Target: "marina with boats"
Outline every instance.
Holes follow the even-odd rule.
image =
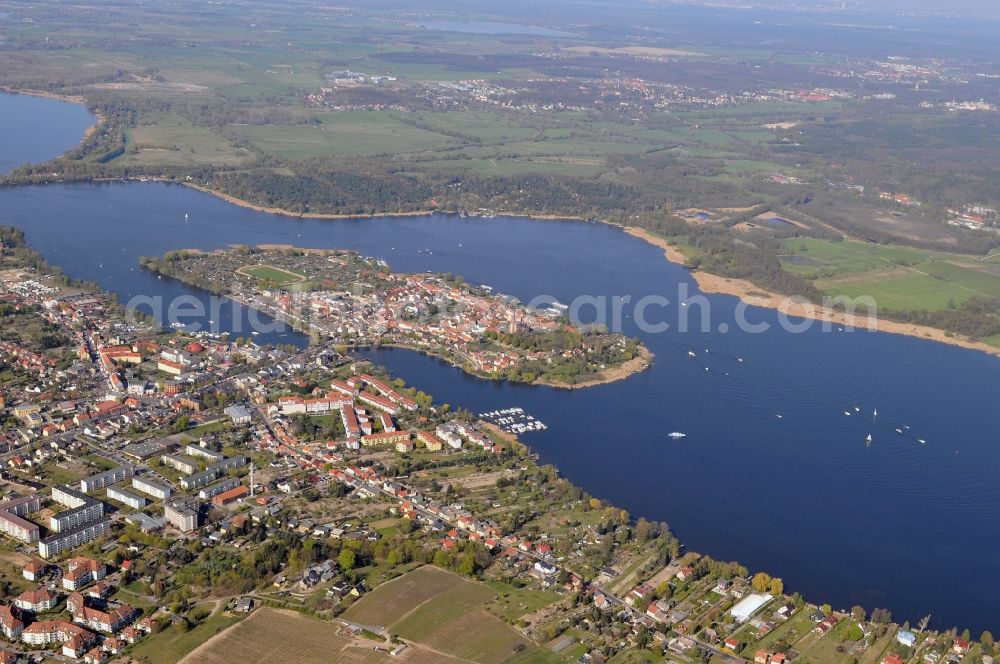
[[[519,407],[512,407],[478,414],[478,417],[484,421],[494,425],[508,433],[519,434],[535,431],[542,431],[548,428],[545,424]]]

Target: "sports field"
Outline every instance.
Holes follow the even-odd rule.
[[[272,282],[278,286],[284,286],[304,281],[306,277],[303,275],[286,269],[265,265],[259,265],[255,266],[246,266],[241,268],[236,272],[263,281]]]

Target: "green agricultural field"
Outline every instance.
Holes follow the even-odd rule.
[[[787,258],[782,262],[785,268],[804,277],[812,279],[865,272],[875,270],[888,269],[901,265],[915,265],[937,257],[952,257],[946,254],[888,245],[878,245],[857,241],[848,240],[837,242],[807,238],[796,238],[783,241],[790,255],[805,262],[797,262]]]
[[[350,155],[373,155],[441,148],[453,143],[455,139],[402,122],[394,113],[373,111],[343,111],[316,115],[320,123],[291,125],[229,125],[231,129],[241,134],[256,147],[265,152],[296,160],[327,156]]]
[[[958,288],[966,290],[971,294],[978,294],[990,297],[1000,297],[1000,270],[986,265],[959,264],[940,262],[917,265],[916,269],[951,284]]]
[[[447,596],[466,607],[483,605],[496,597],[495,592],[486,586],[469,581],[451,573],[432,566],[424,566],[378,588],[350,607],[344,617],[363,624],[391,626],[405,618],[414,608],[423,606],[431,600]],[[394,600],[390,602],[382,601],[391,596]]]
[[[497,143],[529,139],[548,131],[544,128],[536,127],[525,123],[525,119],[512,113],[493,113],[477,111],[443,111],[413,114],[425,126],[429,129],[459,134],[463,136],[489,143]]]
[[[541,657],[541,649],[500,619],[485,610],[486,605],[497,598],[497,593],[489,587],[432,566],[425,566],[378,587],[347,610],[344,618],[363,624],[385,626],[400,636],[424,644],[453,656],[485,664],[497,664],[516,659]]]
[[[186,631],[176,625],[172,625],[140,642],[131,652],[132,658],[152,664],[174,664],[207,640],[239,621],[239,618],[219,613],[211,616],[193,628]]]
[[[975,296],[1000,297],[1000,269],[994,264],[955,254],[851,241],[834,242],[803,238],[784,241],[790,253],[782,258],[782,264],[788,270],[813,281],[815,286],[827,295],[873,296],[880,307],[901,310],[937,310],[962,303]]]
[[[115,163],[142,165],[199,166],[205,165],[220,166],[235,166],[248,162],[252,156],[247,150],[233,146],[224,138],[208,129],[192,125],[176,116],[162,118],[152,125],[140,125],[128,132],[129,147],[124,155],[117,159]]]
[[[854,298],[861,297],[873,297],[880,308],[903,310],[940,309],[946,308],[950,302],[960,303],[970,296],[969,292],[927,275],[907,268],[901,268],[896,270],[877,272],[864,279],[819,280],[815,282],[816,286],[827,295],[843,295]]]
[[[740,175],[759,175],[767,173],[779,172],[790,175],[808,177],[808,175],[802,173],[800,169],[790,168],[776,162],[742,159],[735,159],[725,161],[725,170],[729,173]]]
[[[409,647],[396,658],[386,652],[373,649],[380,642],[348,635],[338,624],[305,616],[289,611],[262,607],[239,624],[210,639],[183,659],[183,664],[226,664],[239,661],[244,664],[261,664],[278,661],[300,664],[326,664],[330,662],[341,664],[387,664],[391,661],[398,661],[404,664],[460,664],[460,661],[427,650],[418,646]]]
[[[601,173],[605,168],[603,160],[591,157],[572,157],[560,158],[559,157],[512,157],[451,160],[447,162],[430,162],[420,165],[423,172],[432,173],[451,173],[458,165],[462,170],[485,175],[494,175],[509,176],[525,174],[593,176]]]

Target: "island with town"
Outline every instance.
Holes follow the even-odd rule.
[[[351,347],[381,345],[409,348],[442,358],[478,376],[566,387],[580,387],[622,379],[649,366],[652,354],[637,340],[592,327],[569,324],[566,305],[550,299],[538,307],[526,307],[513,298],[494,294],[490,286],[472,286],[456,275],[393,273],[384,262],[345,251],[242,247],[211,252],[173,251],[158,259],[142,258],[141,263],[146,269],[234,299],[324,341]]]
[[[178,255],[146,266],[191,283],[213,278],[221,291],[287,320],[308,311],[298,327],[319,332],[308,348],[278,347],[135,320],[110,294],[66,278],[26,245],[20,231],[0,229],[0,621],[0,662],[127,661],[156,664],[258,661],[261,652],[295,651],[295,662],[571,663],[714,662],[718,664],[846,661],[869,664],[992,662],[992,635],[928,629],[928,618],[910,624],[874,607],[835,607],[809,601],[769,574],[687,551],[664,523],[639,519],[568,482],[517,439],[516,434],[542,425],[530,415],[530,404],[478,415],[445,403],[353,354],[349,347],[378,339],[447,357],[477,373],[509,361],[523,377],[539,360],[515,340],[567,332],[559,318],[532,312],[450,276],[394,275],[384,266],[351,253],[246,250]],[[580,334],[588,349],[620,346],[608,363],[638,349],[619,337]]]

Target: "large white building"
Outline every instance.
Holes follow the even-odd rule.
[[[244,406],[239,404],[234,404],[225,409],[225,414],[230,417],[233,423],[237,425],[248,424],[251,422],[251,411]]]
[[[112,522],[106,518],[87,523],[67,531],[60,532],[39,541],[39,555],[45,558],[50,558],[63,552],[86,544],[112,531]]]
[[[759,593],[747,596],[730,609],[730,614],[738,625],[747,621],[756,613],[774,599],[772,595]]]
[[[41,509],[41,498],[35,494],[0,503],[0,532],[26,543],[31,543],[38,540],[40,531],[39,526],[21,517]]]
[[[192,456],[205,458],[213,462],[220,461],[226,457],[223,454],[202,446],[200,445],[190,444],[185,447],[184,451],[187,455]]]
[[[134,475],[134,467],[128,464],[126,464],[113,469],[80,480],[80,490],[85,493],[89,493],[112,485],[122,481]]]
[[[136,510],[142,509],[148,502],[146,498],[134,494],[118,486],[107,487],[107,497],[122,503]]]
[[[50,518],[50,530],[56,533],[65,532],[101,518],[104,512],[104,505],[99,501],[69,486],[55,486],[52,490],[52,499],[69,509],[53,514]]]
[[[215,496],[240,486],[241,480],[235,477],[229,477],[220,481],[202,488],[199,492],[199,498],[206,500],[213,498]]]
[[[191,475],[198,471],[199,467],[193,460],[189,460],[182,457],[165,454],[161,456],[161,461],[166,465],[187,475]]]
[[[232,469],[241,467],[246,464],[246,457],[240,456],[225,458],[209,466],[203,471],[187,477],[181,478],[180,483],[182,488],[187,491],[205,486],[211,483],[228,471]]]
[[[163,500],[167,498],[171,495],[171,488],[151,480],[141,477],[132,477],[132,487],[155,498]]]
[[[164,503],[164,515],[173,526],[184,533],[198,528],[198,512],[197,505],[185,500],[176,500]]]

